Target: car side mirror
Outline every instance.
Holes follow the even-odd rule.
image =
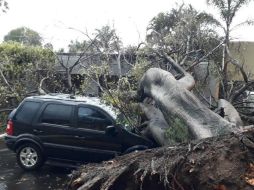
[[[111,135],[113,136],[117,134],[116,127],[114,126],[107,126],[106,129],[106,134]]]

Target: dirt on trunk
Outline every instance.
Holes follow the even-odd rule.
[[[118,157],[112,160],[96,164],[89,164],[85,165],[73,174],[73,177],[70,183],[70,189],[89,190],[169,190],[210,190],[249,190],[254,189],[254,154],[254,128],[242,134],[232,134],[204,139],[172,147],[164,147],[137,152],[132,153]]]

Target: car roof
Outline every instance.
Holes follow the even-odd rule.
[[[50,101],[59,102],[73,105],[77,105],[81,104],[88,105],[96,106],[102,109],[108,113],[115,119],[116,119],[117,115],[117,110],[113,108],[113,107],[102,102],[100,98],[96,97],[75,96],[74,95],[66,94],[62,94],[52,93],[50,94],[38,96],[31,96],[26,98],[26,100],[33,100],[46,101],[44,102]]]

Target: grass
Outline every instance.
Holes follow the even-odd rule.
[[[170,144],[180,143],[185,142],[190,139],[188,128],[182,119],[181,119],[176,116],[173,119],[171,127],[166,130],[166,134],[165,134],[167,139],[169,140]]]

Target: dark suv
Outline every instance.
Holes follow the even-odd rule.
[[[10,113],[6,130],[5,142],[8,148],[16,152],[18,164],[25,170],[32,170],[40,168],[46,160],[66,162],[84,163],[91,162],[98,162],[110,159],[116,156],[136,150],[142,150],[153,146],[152,142],[136,134],[129,132],[123,127],[116,124],[116,117],[113,111],[107,106],[101,104],[99,100],[95,98],[84,98],[72,97],[68,95],[47,95],[45,96],[35,96],[26,98],[17,108]]]

